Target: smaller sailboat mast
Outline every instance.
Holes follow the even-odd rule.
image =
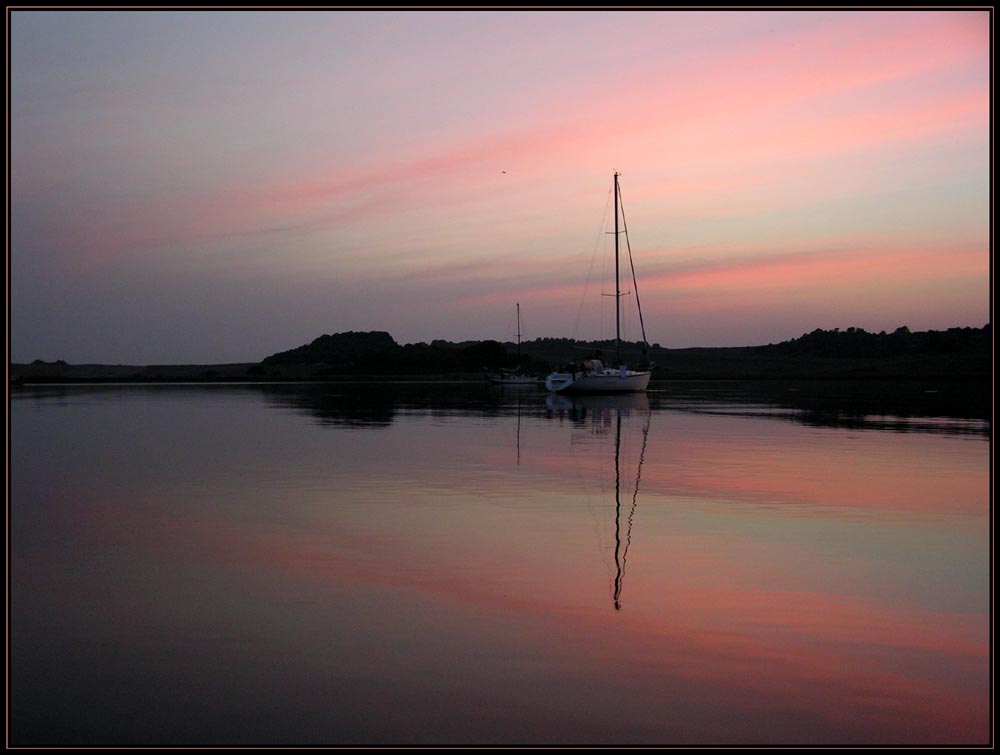
[[[520,373],[521,364],[521,344],[520,305],[516,302],[516,313],[517,321],[516,325],[517,345],[517,365],[513,368],[500,367],[493,369],[486,368],[486,379],[493,383],[516,385],[528,385],[536,383],[538,379],[534,376]]]
[[[520,365],[521,357],[521,342],[520,319],[520,315],[519,302],[516,303],[517,321],[517,334],[516,332],[517,340],[517,353],[518,365]]]

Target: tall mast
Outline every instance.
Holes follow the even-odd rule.
[[[616,312],[616,350],[617,364],[621,365],[620,344],[620,299],[621,295],[619,281],[619,240],[618,205],[619,201],[618,186],[618,178],[619,174],[615,170],[614,177],[614,217],[615,229],[614,233],[615,237],[615,266],[616,288],[615,296]]]

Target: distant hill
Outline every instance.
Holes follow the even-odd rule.
[[[359,374],[382,375],[425,375],[449,373],[481,373],[485,368],[514,367],[517,363],[516,353],[509,353],[502,344],[492,340],[455,344],[443,341],[400,345],[387,333],[382,331],[362,332],[351,332],[320,336],[309,344],[267,357],[260,363],[265,369],[290,365],[314,365],[320,375],[342,375]],[[539,365],[526,358],[521,361],[522,368],[544,370],[545,365]]]
[[[296,364],[316,364],[323,363],[352,366],[370,358],[396,352],[400,347],[388,332],[381,331],[363,332],[346,332],[320,336],[308,344],[269,356],[262,360],[263,365]]]

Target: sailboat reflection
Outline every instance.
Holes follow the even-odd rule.
[[[516,441],[517,463],[518,467],[520,464],[520,455],[521,457],[520,447],[521,411],[521,397],[518,393],[516,405],[517,409],[516,432]]]
[[[594,432],[602,434],[613,421],[615,433],[614,449],[615,544],[614,548],[615,576],[613,582],[613,602],[615,610],[621,610],[621,599],[625,570],[641,480],[642,468],[647,445],[651,415],[648,397],[645,393],[615,395],[592,395],[571,398],[551,393],[546,399],[546,405],[550,415],[567,416],[577,424],[585,424],[589,417]],[[631,500],[625,526],[624,541],[622,535],[622,509],[623,489],[627,496],[629,488],[625,487],[622,478],[622,419],[632,415],[643,416],[641,446],[636,467],[634,486],[630,486]]]

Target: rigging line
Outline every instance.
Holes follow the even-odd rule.
[[[573,330],[573,339],[575,340],[578,334],[579,325],[589,286],[599,246],[604,235],[603,233],[611,200],[611,190],[609,190],[600,227],[592,256],[585,283],[584,290],[580,303]]]
[[[634,263],[632,258],[626,220],[623,205],[620,208],[624,230],[625,231],[626,243],[629,259],[633,280],[633,289],[635,293],[639,318],[643,341],[648,348],[648,342],[645,332],[638,291],[636,275],[634,267]]]
[[[605,299],[603,298],[604,294],[603,288],[607,281],[608,277],[608,260],[609,256],[608,249],[608,239],[605,235],[602,257],[602,267],[600,279],[601,281],[601,297],[599,307],[599,321],[598,338],[603,341],[606,337],[607,333],[605,324],[607,305]]]

